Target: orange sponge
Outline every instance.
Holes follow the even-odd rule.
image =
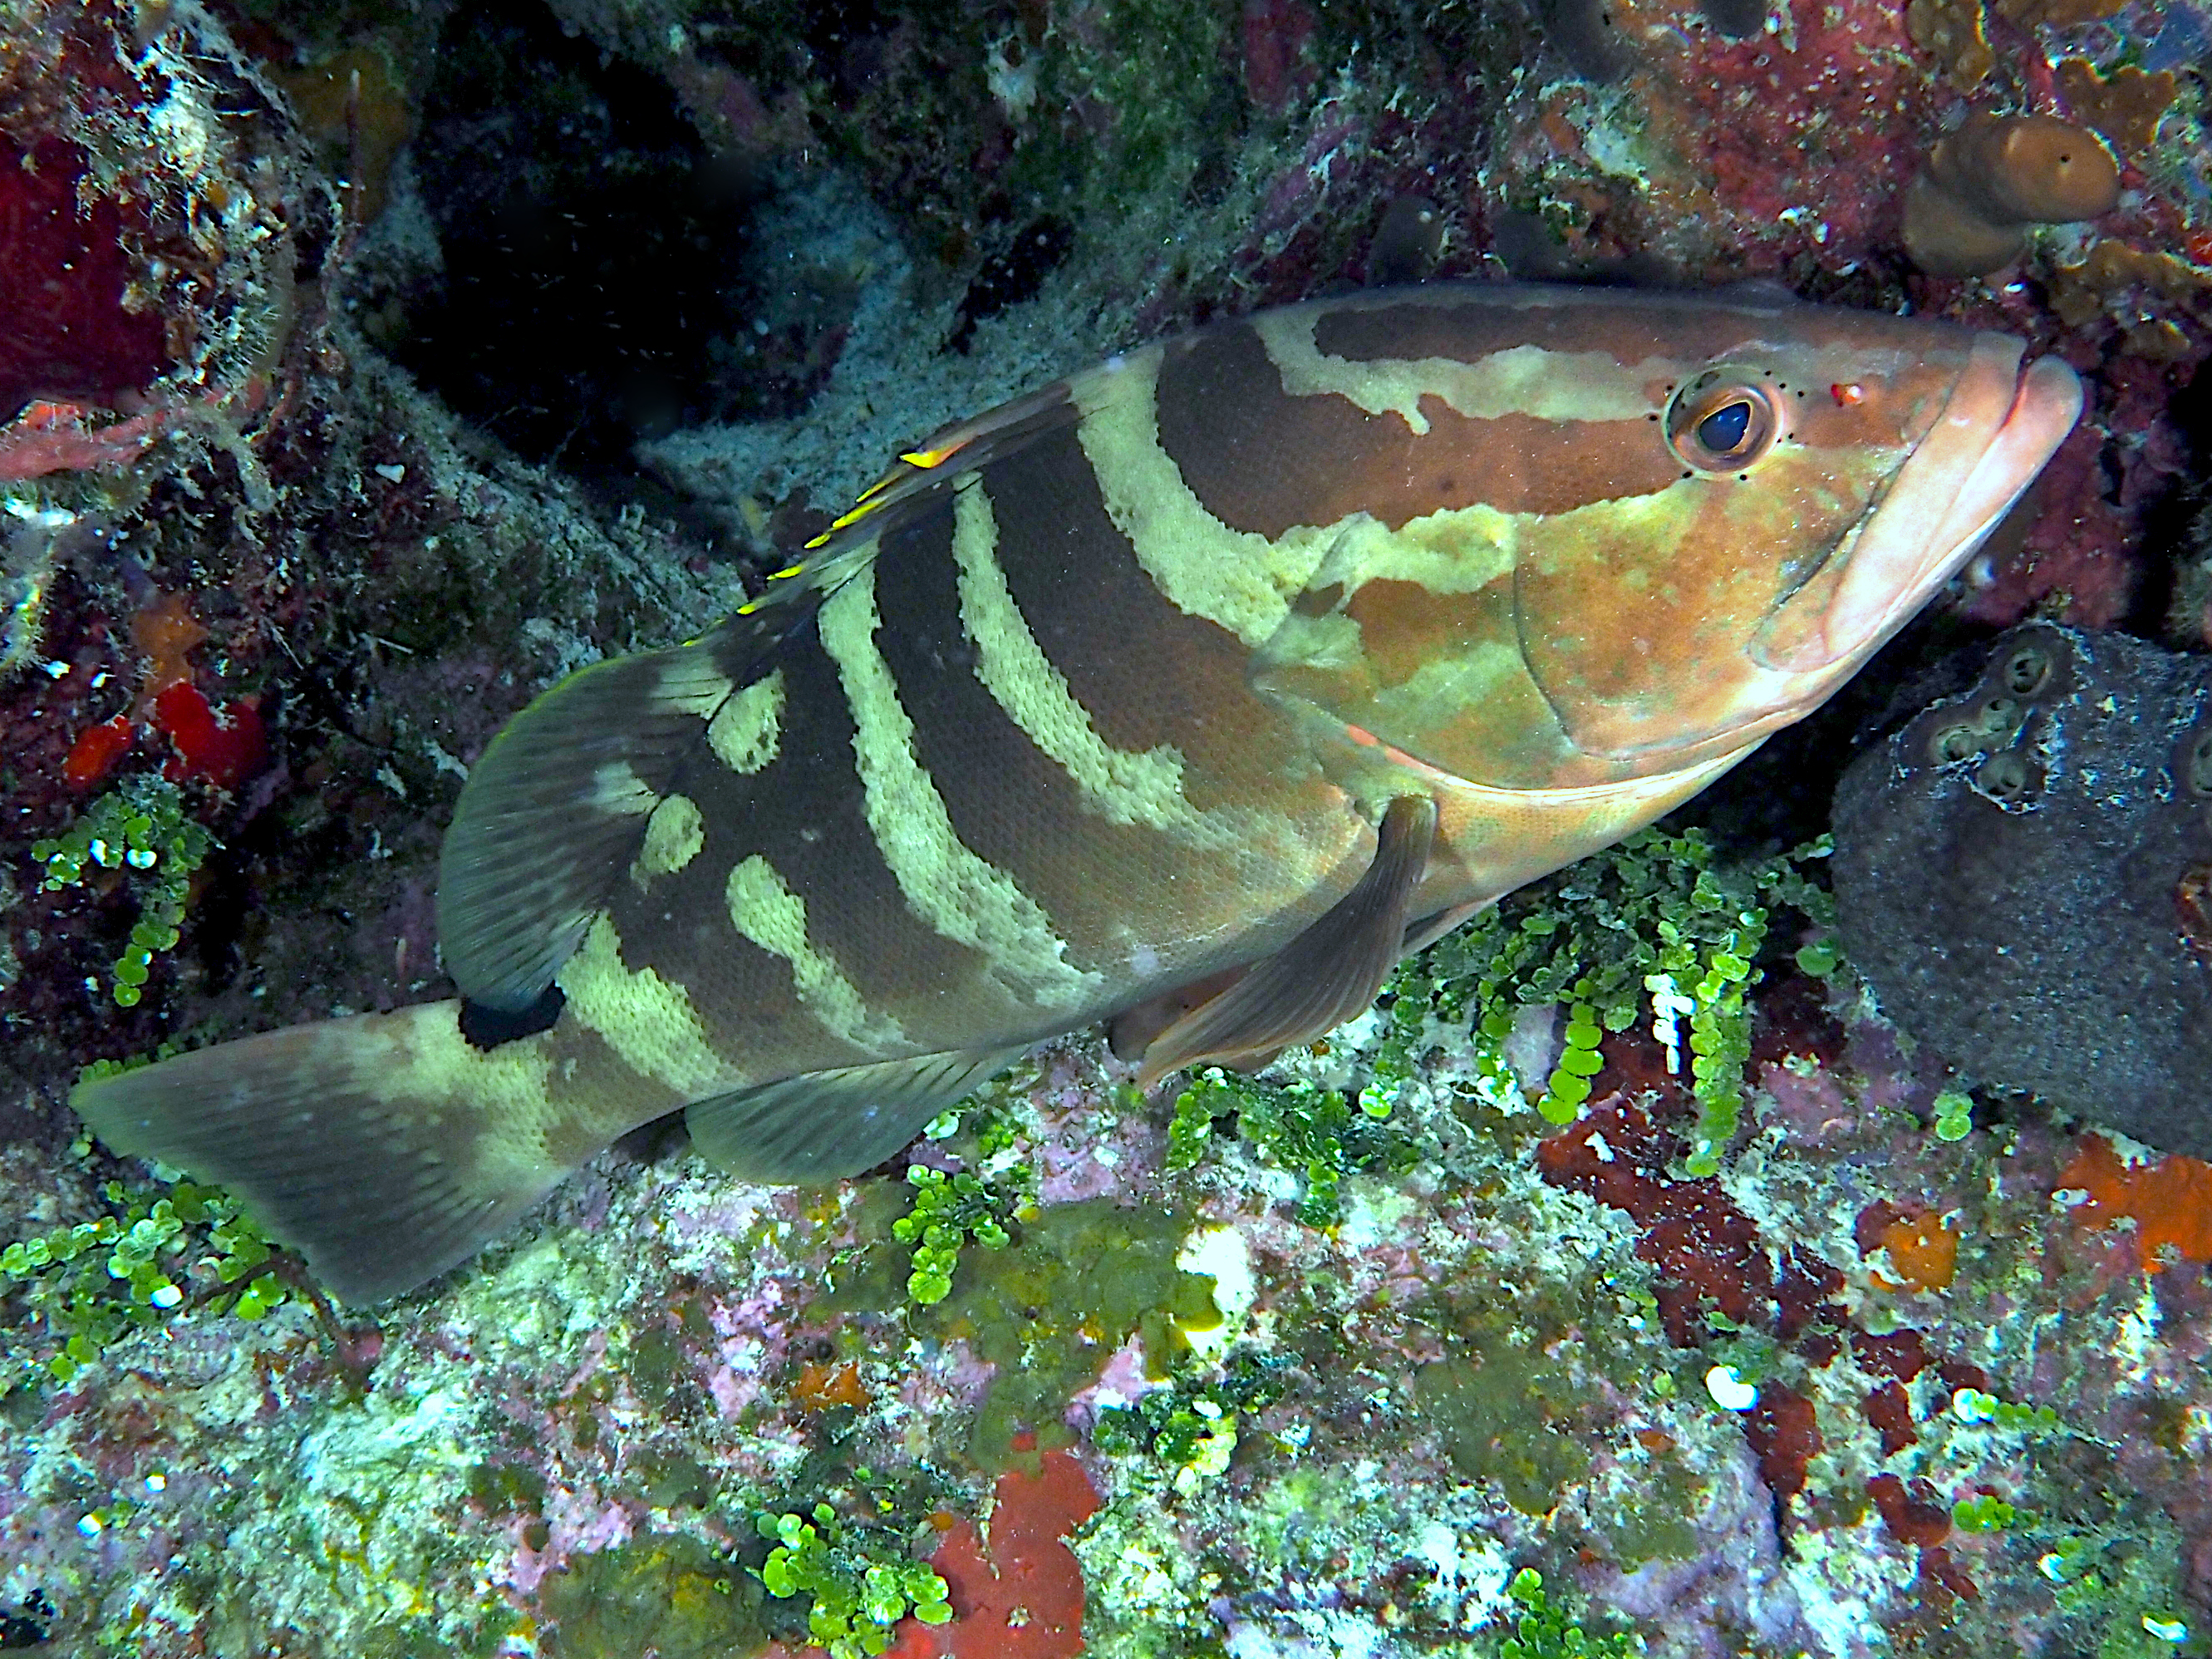
[[[2047,116],[2001,116],[1982,112],[1939,142],[1906,196],[1904,234],[1907,252],[1922,270],[1937,276],[1988,275],[2003,268],[2025,251],[2027,227],[2036,222],[2066,222],[2097,217],[2115,207],[2121,190],[2118,164],[2099,136],[2083,128]]]
[[[2124,1164],[2108,1141],[2089,1135],[2058,1178],[2061,1188],[2085,1191],[2088,1197],[2073,1211],[2079,1225],[2108,1227],[2125,1218],[2136,1224],[2134,1243],[2144,1271],[2158,1272],[2171,1252],[2185,1263],[2212,1261],[2212,1166],[2193,1158],[2172,1154],[2155,1164]]]

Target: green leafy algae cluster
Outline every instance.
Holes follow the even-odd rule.
[[[846,1527],[830,1504],[817,1504],[811,1519],[796,1513],[761,1513],[755,1518],[758,1534],[775,1545],[758,1574],[769,1595],[781,1599],[811,1595],[808,1629],[811,1642],[834,1659],[863,1659],[885,1651],[898,1620],[910,1614],[927,1626],[950,1622],[947,1583],[924,1563],[868,1546],[881,1543],[883,1534]]]
[[[1500,1659],[1635,1659],[1640,1646],[1632,1636],[1624,1633],[1593,1638],[1550,1603],[1540,1574],[1533,1569],[1522,1569],[1508,1584],[1507,1594],[1518,1609],[1512,1636],[1499,1643]]]
[[[1379,1170],[1403,1173],[1419,1161],[1419,1149],[1409,1139],[1383,1127],[1392,1112],[1390,1102],[1370,1088],[1351,1103],[1343,1093],[1302,1082],[1279,1087],[1208,1067],[1176,1099],[1165,1163],[1170,1173],[1188,1170],[1201,1163],[1218,1120],[1234,1116],[1238,1131],[1261,1158],[1300,1174],[1305,1184],[1297,1214],[1309,1225],[1326,1229],[1341,1219],[1339,1194],[1342,1178],[1349,1173]]]
[[[1804,867],[1832,851],[1827,836],[1749,867],[1718,866],[1707,836],[1693,828],[1674,836],[1650,828],[1517,894],[1401,968],[1389,987],[1395,996],[1371,1091],[1386,1090],[1407,1073],[1430,1016],[1473,1020],[1478,1087],[1498,1104],[1527,1103],[1505,1050],[1521,1008],[1565,1006],[1564,1050],[1534,1104],[1551,1122],[1571,1122],[1589,1095],[1605,1033],[1626,1030],[1648,1011],[1653,1033],[1677,1070],[1686,1046],[1691,1088],[1701,1108],[1687,1164],[1692,1175],[1712,1175],[1740,1117],[1750,1035],[1749,991],[1761,977],[1757,963],[1777,910],[1794,910],[1812,924],[1820,936],[1796,954],[1800,969],[1820,976],[1835,969],[1832,896],[1809,878]]]
[[[915,1164],[908,1169],[907,1180],[915,1189],[913,1210],[892,1223],[894,1237],[914,1247],[907,1292],[918,1305],[940,1303],[950,1292],[963,1243],[970,1238],[987,1249],[1003,1249],[1010,1238],[1005,1224],[1019,1201],[1019,1194],[1008,1185],[987,1181],[966,1170],[952,1175]]]
[[[274,1272],[266,1270],[274,1247],[234,1199],[216,1189],[182,1181],[167,1188],[131,1188],[112,1181],[103,1189],[112,1211],[91,1220],[9,1244],[0,1251],[0,1272],[24,1298],[29,1323],[43,1326],[56,1344],[44,1359],[0,1370],[0,1395],[44,1374],[65,1382],[129,1331],[158,1326],[188,1307],[254,1321],[286,1299],[287,1290]]]
[[[50,892],[82,885],[89,878],[87,869],[129,872],[140,904],[126,949],[112,967],[114,1001],[125,1008],[139,1003],[155,957],[177,944],[192,877],[216,843],[210,832],[185,814],[181,793],[173,785],[155,777],[137,781],[94,800],[61,837],[34,842],[31,854],[43,866],[42,888]]]

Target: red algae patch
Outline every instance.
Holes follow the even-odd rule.
[[[1083,1652],[1084,1581],[1078,1559],[1062,1540],[1097,1509],[1099,1498],[1075,1458],[1064,1449],[1043,1453],[1035,1475],[1011,1470],[997,1482],[988,1549],[972,1523],[959,1521],[949,1531],[929,1563],[945,1579],[958,1618],[933,1634],[939,1645],[921,1650],[963,1659],[1072,1659]]]
[[[2144,1271],[2155,1272],[2166,1264],[2168,1248],[2184,1262],[2201,1264],[2212,1261],[2212,1164],[2182,1155],[2167,1156],[2156,1164],[2128,1164],[2107,1140],[2091,1135],[2058,1176],[2061,1190],[2079,1190],[2088,1195],[2072,1212],[2079,1226],[2108,1228],[2126,1218],[2135,1222],[2134,1244]]]

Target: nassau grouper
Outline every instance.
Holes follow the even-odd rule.
[[[698,1149],[748,1181],[819,1183],[871,1168],[1030,1043],[1119,1015],[1146,1083],[1201,1060],[1247,1060],[1316,1036],[1366,1006],[1395,961],[1511,890],[1646,824],[1821,702],[1953,574],[2044,464],[2080,411],[2076,375],[2005,335],[1730,290],[1709,295],[1437,283],[1273,309],[1135,351],[939,434],[900,462],[768,595],[694,642],[584,670],[520,713],[471,771],[442,849],[439,915],[445,961],[464,998],[256,1036],[79,1086],[72,1103],[105,1142],[230,1188],[349,1302],[400,1293],[468,1257],[617,1135],[680,1107]]]

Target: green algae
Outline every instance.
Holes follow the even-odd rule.
[[[1694,1559],[1700,1547],[1698,1531],[1691,1518],[1704,1510],[1711,1485],[1671,1456],[1640,1470],[1630,1496],[1593,1516],[1593,1524],[1607,1543],[1614,1563],[1628,1572],[1652,1560],[1684,1561]]]
[[[1567,1430],[1584,1401],[1565,1370],[1537,1352],[1500,1341],[1487,1346],[1479,1358],[1449,1358],[1421,1368],[1415,1375],[1415,1396],[1422,1419],[1432,1428],[1454,1468],[1466,1479],[1495,1480],[1509,1504],[1526,1515],[1545,1515],[1556,1507],[1561,1489],[1588,1474],[1590,1455]]]
[[[811,1520],[796,1513],[762,1513],[756,1517],[757,1531],[775,1546],[757,1572],[769,1595],[781,1599],[809,1596],[808,1638],[833,1659],[867,1659],[889,1647],[893,1627],[908,1613],[925,1626],[949,1623],[948,1585],[934,1571],[899,1549],[881,1528],[856,1528],[844,1524],[830,1504],[817,1504]]]
[[[157,777],[135,781],[94,801],[59,837],[34,842],[31,856],[44,866],[41,885],[49,893],[82,885],[89,879],[86,868],[128,872],[140,908],[128,945],[112,968],[115,1003],[126,1008],[139,1003],[155,958],[177,944],[193,875],[216,844],[211,833],[185,813],[182,794],[176,786]]]
[[[1346,1176],[1369,1171],[1405,1172],[1419,1162],[1419,1150],[1411,1139],[1383,1127],[1391,1109],[1389,1102],[1370,1088],[1353,1105],[1343,1093],[1303,1082],[1279,1087],[1210,1067],[1200,1073],[1176,1100],[1165,1166],[1173,1174],[1200,1164],[1219,1120],[1231,1118],[1262,1161],[1292,1170],[1304,1183],[1297,1213],[1307,1225],[1327,1229],[1341,1221],[1340,1188]]]
[[[1228,1357],[1217,1377],[1202,1382],[1188,1376],[1179,1377],[1171,1388],[1148,1392],[1130,1407],[1100,1410],[1092,1430],[1093,1444],[1109,1455],[1136,1462],[1158,1474],[1178,1493],[1188,1497],[1226,1472],[1240,1443],[1240,1419],[1275,1402],[1289,1389],[1291,1361],[1280,1357],[1241,1352]]]
[[[653,1650],[662,1659],[725,1659],[757,1653],[773,1635],[761,1619],[764,1589],[732,1559],[686,1533],[642,1533],[606,1551],[572,1558],[565,1569],[548,1575],[539,1589],[540,1607],[553,1627],[540,1637],[541,1659],[630,1659]]]
[[[1220,1322],[1211,1275],[1185,1272],[1176,1264],[1190,1223],[1175,1209],[1121,1206],[1104,1198],[1024,1210],[1011,1218],[1003,1248],[963,1254],[945,1297],[924,1305],[909,1302],[889,1224],[876,1225],[896,1200],[896,1189],[864,1198],[857,1217],[867,1243],[839,1263],[827,1306],[831,1311],[906,1312],[916,1334],[940,1342],[963,1340],[997,1370],[971,1434],[969,1451],[977,1468],[996,1474],[1017,1466],[1016,1437],[1033,1435],[1038,1450],[1068,1446],[1075,1438],[1060,1420],[1069,1398],[1096,1380],[1107,1359],[1133,1334],[1141,1337],[1148,1367],[1159,1376],[1188,1346],[1183,1332],[1212,1328]]]
[[[915,1164],[907,1170],[907,1182],[915,1188],[913,1210],[892,1224],[893,1237],[913,1246],[912,1269],[907,1282],[908,1293],[916,1304],[927,1305],[942,1301],[950,1292],[963,1244],[971,1239],[986,1249],[1003,1249],[1010,1238],[1005,1224],[1019,1200],[1013,1188],[963,1171],[952,1176]]]
[[[1472,1020],[1477,1083],[1486,1099],[1511,1107],[1528,1103],[1504,1051],[1520,1008],[1563,1006],[1568,1016],[1562,1055],[1533,1103],[1550,1122],[1571,1122],[1589,1095],[1604,1033],[1625,1031],[1647,1012],[1672,1069],[1680,1069],[1686,1048],[1690,1087],[1701,1109],[1686,1164],[1691,1176],[1713,1175],[1741,1117],[1750,1029],[1749,993],[1762,979],[1759,963],[1777,911],[1794,911],[1824,936],[1797,953],[1801,971],[1832,970],[1833,899],[1806,872],[1831,852],[1826,836],[1749,867],[1721,866],[1708,836],[1693,828],[1677,836],[1645,828],[1615,847],[1524,889],[1401,968],[1388,986],[1392,998],[1382,1058],[1386,1074],[1403,1070],[1430,1018]]]
[[[970,1453],[979,1468],[994,1473],[1015,1466],[1015,1437],[1026,1430],[1040,1450],[1070,1445],[1075,1437],[1060,1419],[1069,1397],[1097,1379],[1105,1361],[1132,1334],[1141,1337],[1149,1368],[1159,1374],[1188,1346],[1182,1332],[1218,1325],[1212,1276],[1185,1272],[1176,1265],[1188,1221],[1173,1211],[1121,1207],[1107,1198],[1047,1208],[1005,1249],[977,1257],[967,1294],[941,1303],[921,1325],[941,1337],[966,1336],[981,1358],[999,1367],[971,1437]]]
[[[1498,1644],[1499,1659],[1633,1659],[1641,1649],[1634,1636],[1626,1633],[1592,1637],[1550,1601],[1541,1575],[1533,1569],[1522,1569],[1509,1583],[1506,1592],[1516,1608],[1512,1634]]]
[[[0,1250],[0,1273],[21,1298],[25,1312],[18,1328],[30,1338],[31,1348],[0,1368],[0,1396],[40,1379],[67,1382],[126,1334],[200,1313],[255,1321],[287,1299],[287,1289],[270,1267],[276,1248],[236,1201],[220,1190],[188,1182],[134,1187],[112,1180],[101,1189],[110,1209],[94,1218],[10,1243]]]

